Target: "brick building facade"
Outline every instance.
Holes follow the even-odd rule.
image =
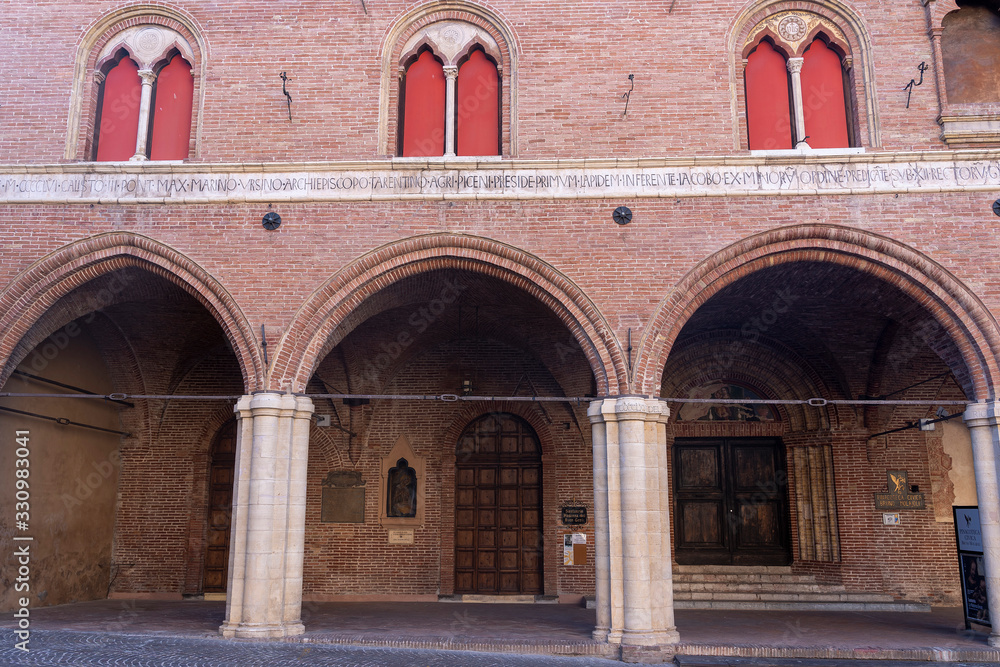
[[[4,13],[7,71],[19,71],[0,99],[0,194],[11,222],[0,230],[0,384],[11,394],[73,394],[64,398],[0,398],[4,470],[14,470],[13,432],[31,430],[31,528],[14,525],[15,497],[2,497],[4,538],[36,531],[33,605],[101,598],[226,594],[228,636],[283,636],[300,632],[302,600],[428,600],[461,595],[535,595],[597,606],[596,637],[633,647],[675,642],[674,606],[779,605],[906,609],[960,602],[952,506],[980,505],[991,610],[1000,614],[1000,506],[997,493],[1000,241],[989,231],[1000,181],[1000,20],[995,2],[826,0],[687,3],[350,2],[337,6],[246,3],[224,9],[182,1],[33,5]],[[902,470],[902,487],[926,500],[889,526],[874,500]],[[583,507],[586,523],[568,524],[562,510]],[[926,430],[899,428],[963,412]]]

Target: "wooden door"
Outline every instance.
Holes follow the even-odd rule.
[[[530,425],[514,415],[499,413],[485,416],[470,424],[460,438],[457,449],[455,534],[456,538],[455,593],[502,594],[539,594],[543,592],[542,567],[541,475],[540,450],[537,437]]]
[[[203,585],[203,592],[225,592],[227,588],[231,516],[234,482],[236,439],[236,422],[232,421],[221,428],[213,445],[209,482],[209,494],[208,525]]]
[[[784,565],[791,561],[787,499],[787,478],[781,440],[762,438],[726,439],[692,439],[676,440],[673,454],[674,478],[676,558],[679,564]]]

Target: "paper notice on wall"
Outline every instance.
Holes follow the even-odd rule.
[[[563,565],[586,565],[586,553],[587,536],[583,533],[572,533],[564,535],[563,556]]]

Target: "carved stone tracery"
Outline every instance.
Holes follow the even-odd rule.
[[[141,70],[154,70],[175,48],[188,63],[194,65],[195,61],[191,44],[178,32],[165,26],[145,24],[132,27],[120,32],[101,49],[97,59],[97,68],[99,72],[107,62],[113,59],[120,49],[125,48]]]
[[[812,42],[818,32],[822,32],[845,53],[849,53],[848,40],[841,29],[831,21],[817,14],[803,11],[783,11],[769,16],[756,25],[749,33],[743,46],[744,58],[755,47],[762,37],[768,36],[790,57],[800,57]]]
[[[399,64],[403,66],[416,56],[425,45],[430,47],[434,54],[440,58],[445,68],[455,67],[478,45],[497,63],[502,62],[500,49],[493,37],[483,29],[465,21],[441,21],[429,24],[412,35],[403,46]]]

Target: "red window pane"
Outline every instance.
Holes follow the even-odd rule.
[[[849,140],[841,57],[821,39],[815,39],[804,55],[801,77],[805,133],[809,137],[806,142],[813,148],[840,148],[849,146]]]
[[[476,50],[460,68],[456,86],[456,123],[457,131],[456,155],[497,155],[499,151],[498,75],[496,65],[489,60],[482,51]]]
[[[428,51],[424,51],[406,72],[404,93],[403,156],[440,156],[444,155],[445,133],[445,107],[446,87],[442,64]]]
[[[120,161],[127,160],[135,155],[141,94],[141,84],[137,64],[129,58],[124,58],[107,73],[103,86],[103,95],[98,132],[98,148],[96,161]]]
[[[188,158],[193,97],[193,79],[191,73],[191,66],[179,55],[175,55],[167,66],[160,71],[156,81],[155,107],[153,111],[152,142],[149,158],[153,160],[175,160]]]
[[[792,149],[792,135],[791,130],[787,66],[784,57],[779,53],[766,41],[762,41],[749,57],[745,72],[745,78],[749,148],[754,150]]]

